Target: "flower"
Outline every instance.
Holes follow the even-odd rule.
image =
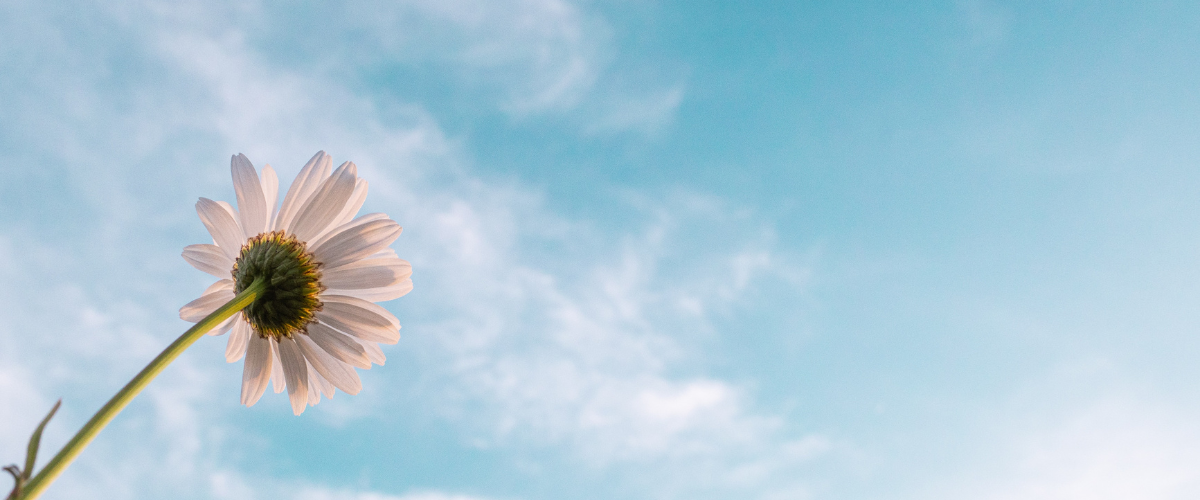
[[[230,332],[225,357],[230,364],[245,357],[240,403],[250,407],[257,402],[271,381],[277,394],[286,387],[294,414],[300,415],[308,405],[317,405],[322,394],[331,399],[335,388],[352,395],[362,388],[355,367],[369,369],[372,364],[384,365],[385,357],[377,343],[398,343],[400,324],[395,316],[374,302],[396,299],[412,290],[411,266],[388,247],[401,234],[402,227],[381,212],[355,217],[367,196],[367,182],[357,176],[355,163],[346,162],[330,174],[331,156],[320,150],[300,171],[279,207],[278,177],[270,165],[265,165],[260,176],[242,153],[230,160],[238,208],[224,202],[200,198],[195,208],[215,243],[188,245],[182,257],[195,268],[220,278],[197,299],[180,308],[180,318],[196,323],[223,305],[257,279],[266,279],[269,286],[253,303],[209,332],[212,336]]]

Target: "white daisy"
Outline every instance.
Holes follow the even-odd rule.
[[[180,308],[180,317],[196,323],[233,298],[257,278],[269,279],[267,290],[249,306],[212,330],[210,336],[231,332],[225,358],[232,363],[245,357],[241,403],[249,407],[258,401],[271,380],[276,394],[287,388],[294,414],[300,415],[308,405],[317,405],[322,394],[331,399],[335,388],[352,395],[360,391],[361,382],[354,368],[369,369],[372,363],[382,365],[385,358],[377,343],[398,343],[400,326],[396,317],[375,302],[396,299],[412,290],[411,265],[387,247],[401,234],[401,227],[382,213],[373,213],[354,218],[367,196],[367,182],[357,177],[355,164],[347,161],[331,173],[331,157],[321,150],[302,169],[278,206],[278,178],[269,164],[263,168],[261,178],[244,154],[232,157],[232,172],[238,207],[200,197],[196,207],[215,244],[188,245],[182,253],[185,260],[198,269],[220,278],[197,299]]]

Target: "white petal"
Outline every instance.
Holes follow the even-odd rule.
[[[389,313],[385,315],[379,314],[374,308],[367,308],[361,307],[357,304],[330,301],[325,303],[322,311],[317,314],[323,320],[331,320],[330,326],[338,328],[338,322],[362,334],[356,334],[342,329],[342,331],[363,339],[378,342],[393,344],[399,340],[399,324],[395,317]]]
[[[208,244],[194,244],[185,247],[182,254],[184,259],[195,268],[219,278],[225,278],[230,277],[234,261],[227,256],[220,246]]]
[[[232,205],[225,201],[219,200],[215,202],[222,207],[231,217],[237,224],[243,235],[245,234],[245,230],[241,227],[240,216],[237,210]]]
[[[376,252],[389,245],[401,234],[402,228],[396,223],[388,218],[384,220],[374,220],[348,229],[331,237],[320,245],[312,250],[314,256],[328,268],[332,268],[361,259]]]
[[[245,243],[246,239],[240,226],[220,204],[206,198],[200,198],[196,205],[197,212],[216,243],[230,260],[234,260],[239,256],[241,246]]]
[[[331,165],[331,157],[323,151],[318,151],[299,172],[291,185],[285,197],[275,222],[274,229],[286,229],[299,210],[324,179],[328,177]]]
[[[239,315],[237,314],[227,319],[205,334],[211,336],[219,336],[229,332]]]
[[[370,311],[383,318],[390,323],[393,328],[400,329],[400,324],[397,318],[389,311],[383,307],[377,304],[354,297],[339,295],[333,295],[325,293],[320,296],[320,300],[324,303],[335,302],[352,305]]]
[[[382,344],[394,344],[400,341],[400,332],[381,329],[374,327],[347,325],[333,318],[328,314],[318,316],[320,322],[355,339],[364,342],[374,342]]]
[[[239,154],[231,158],[231,169],[237,201],[237,206],[241,216],[242,227],[245,233],[249,237],[265,232],[269,213],[258,174],[251,163],[245,155]]]
[[[279,343],[279,351],[281,356],[284,375],[294,415],[300,415],[307,406],[308,398],[308,379],[305,360],[294,340],[284,337]]]
[[[335,267],[325,266],[323,273],[331,271],[340,271],[352,269],[379,266],[391,267],[398,266],[404,267],[408,269],[406,276],[411,275],[411,264],[407,261],[396,256],[394,251],[390,253],[384,252],[377,252],[367,257],[342,264]]]
[[[363,348],[371,363],[382,366],[385,364],[386,358],[384,354],[377,344],[370,342],[360,342],[360,344]]]
[[[309,337],[324,351],[336,359],[355,367],[367,369],[371,366],[370,361],[362,345],[350,337],[327,326],[319,323],[310,323],[307,327]]]
[[[195,323],[200,321],[234,298],[233,290],[221,288],[205,294],[183,306],[180,310],[180,318],[189,322]]]
[[[218,200],[214,203],[216,203],[222,207],[235,221],[239,221],[240,217],[238,213],[236,208],[229,203],[225,201]],[[240,222],[239,225],[240,228]]]
[[[335,387],[318,372],[314,367],[311,360],[306,357],[307,365],[307,372],[309,375],[309,404],[312,405],[319,403],[321,394],[331,400],[335,391]],[[301,344],[297,337],[293,337],[296,341],[297,345]],[[313,393],[317,393],[316,397]]]
[[[274,358],[273,357],[272,373],[271,371],[273,389],[276,394],[282,392],[286,386],[286,383],[281,360],[278,343],[272,337],[271,342]]]
[[[370,213],[335,227],[331,230],[327,231],[321,236],[309,242],[309,247],[314,249],[322,245],[332,237],[340,234],[352,228],[377,220],[388,220],[387,214],[381,213]]]
[[[332,234],[339,227],[352,221],[364,203],[367,195],[368,185],[366,179],[358,178],[353,191],[345,206],[339,215],[330,223],[328,227],[311,240],[315,242],[323,240],[325,236]]]
[[[251,335],[245,361],[241,397],[241,404],[251,406],[260,399],[268,384],[273,357],[270,341],[257,335]]]
[[[273,229],[273,222],[278,210],[278,200],[279,182],[277,174],[270,164],[266,164],[261,173],[261,184],[268,213],[267,218],[267,230]]]
[[[227,347],[225,355],[227,362],[231,363],[239,360],[245,355],[252,330],[250,326],[239,314],[230,319],[235,319],[232,331],[227,343]]]
[[[335,227],[352,221],[361,209],[367,196],[369,188],[369,184],[365,179],[359,178],[356,181],[355,188],[351,196],[343,210],[335,219],[331,227]]]
[[[310,198],[299,210],[288,226],[287,231],[303,241],[310,241],[328,227],[336,216],[340,214],[353,191],[356,180],[356,166],[352,163],[346,162],[334,172],[330,178],[324,181],[314,194]]]
[[[241,317],[241,314],[235,314],[219,324],[206,334],[210,336],[219,336],[228,332],[231,328],[235,320]],[[230,279],[223,279],[218,281],[206,289],[205,294],[216,292],[219,290],[227,290],[232,294],[234,289],[234,282]]]
[[[305,356],[320,375],[334,386],[346,393],[353,395],[358,393],[361,389],[361,382],[357,374],[351,366],[336,359],[313,341],[311,337],[302,334],[296,336],[297,342]],[[330,393],[326,397],[333,397]]]
[[[307,405],[314,405],[319,404],[321,395],[319,390],[321,386],[319,381],[320,377],[318,373],[312,368],[312,365],[306,361],[307,386],[308,390],[307,397]]]
[[[206,289],[202,294],[203,295],[215,292],[221,290],[228,290],[232,292],[235,287],[233,280],[229,278],[224,278],[215,282]]]
[[[320,280],[321,284],[332,289],[368,289],[389,287],[409,278],[412,272],[410,265],[394,264],[392,265],[360,266],[349,268],[341,268],[324,272]]]
[[[367,257],[368,259],[385,258],[398,258],[398,256],[394,249],[388,247]]]
[[[318,383],[320,384],[321,392],[327,399],[332,399],[335,392],[335,387],[333,384],[318,373],[316,377]],[[310,362],[310,371],[314,371]]]
[[[383,257],[373,257],[355,261],[331,268],[326,268],[322,273],[322,284],[331,277],[341,281],[345,281],[344,275],[361,270],[378,267],[389,268],[398,280],[411,277],[412,267],[409,262],[394,256],[385,256]],[[352,288],[367,288],[360,285]],[[327,285],[327,288],[341,288],[331,286]],[[390,286],[390,283],[382,286]]]
[[[322,375],[314,368],[313,360],[309,358],[306,350],[301,346],[301,352],[305,354],[305,358],[308,363],[307,368],[310,375],[310,389],[317,386],[320,390],[320,394],[331,400],[336,388]],[[293,337],[299,347],[305,343],[299,339],[305,335],[300,335]],[[308,343],[312,344],[309,339]]]
[[[373,302],[381,302],[396,299],[410,292],[413,288],[413,284],[411,279],[405,279],[391,286],[383,288],[365,289],[336,289],[330,288],[324,292],[330,294],[350,296]]]

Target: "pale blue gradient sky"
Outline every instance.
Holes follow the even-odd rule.
[[[357,164],[372,186],[365,210],[386,212],[406,228],[394,248],[414,265],[415,292],[387,305],[405,325],[386,365],[363,373],[364,389],[292,416],[284,396],[269,394],[249,410],[236,404],[242,366],[223,363],[224,339],[202,339],[117,419],[45,497],[361,500],[640,499],[1178,499],[1200,496],[1200,266],[1200,119],[1200,9],[1185,3],[976,2],[855,3],[577,2],[558,0],[347,2],[334,7],[280,2],[15,2],[0,8],[0,433],[0,462],[18,462],[28,433],[58,396],[65,406],[47,432],[47,448],[57,449],[116,389],[187,326],[176,314],[209,280],[178,257],[182,247],[208,238],[192,207],[199,196],[233,201],[227,158],[239,152],[276,168],[285,184],[318,148]]]

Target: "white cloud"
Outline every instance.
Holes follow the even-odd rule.
[[[38,423],[50,409],[53,403],[49,401],[37,391],[33,383],[34,375],[24,366],[7,364],[0,368],[0,394],[6,403],[0,406],[0,422],[5,422],[0,428],[0,450],[11,450],[16,454],[2,458],[8,462],[22,464],[25,457],[24,448]],[[43,409],[41,414],[37,414],[37,409]]]
[[[381,61],[436,65],[455,73],[466,86],[490,87],[499,91],[498,103],[502,108],[519,115],[549,111],[561,112],[575,108],[592,90],[611,56],[607,30],[602,20],[571,2],[559,0],[516,0],[497,2],[458,0],[435,2],[417,0],[391,3],[359,2],[348,4],[344,10],[332,12],[336,22],[357,30],[367,37],[374,50],[340,55],[360,63],[375,64]]]
[[[372,492],[343,491],[337,491],[319,487],[310,487],[300,491],[292,497],[298,500],[489,500],[485,497],[428,490],[410,492],[402,495],[391,495]]]
[[[381,5],[374,2],[357,2],[329,13],[333,24],[366,37],[367,47],[351,44],[353,52],[334,51],[329,56],[367,66],[394,65],[410,68],[433,66],[453,75],[458,84],[488,97],[500,109],[519,119],[552,114],[571,117],[582,129],[593,132],[634,131],[652,132],[670,123],[685,94],[681,74],[655,75],[644,70],[635,72],[621,65],[620,57],[633,58],[636,54],[618,52],[609,23],[586,3],[557,0],[512,0],[500,2],[461,0],[435,2],[416,0]],[[326,65],[339,66],[338,61],[326,61]]]
[[[1165,399],[1153,388],[1120,382],[1109,361],[1090,356],[1060,364],[1044,374],[1031,375],[1022,389],[987,409],[986,415],[971,423],[982,426],[985,432],[970,445],[959,450],[953,464],[939,466],[940,474],[921,479],[928,486],[903,498],[976,498],[987,500],[1127,499],[1168,500],[1195,498],[1200,490],[1200,434],[1193,423],[1194,403]]]
[[[1047,432],[1027,436],[1019,441],[1020,455],[1009,471],[1009,484],[1000,484],[986,498],[998,500],[1085,499],[1097,500],[1138,498],[1163,500],[1193,498],[1200,494],[1200,477],[1196,472],[1200,466],[1200,436],[1192,422],[1181,415],[1134,400],[1107,400],[1081,411]]]
[[[612,104],[601,112],[595,120],[585,126],[586,131],[596,133],[630,130],[651,134],[667,126],[674,118],[675,112],[683,102],[686,90],[681,84],[672,87],[648,92],[640,89],[632,91],[610,90],[607,96]]]
[[[652,132],[670,123],[683,97],[682,72],[644,64],[626,68],[625,59],[639,60],[635,52],[620,52],[608,22],[591,4],[563,0],[447,1],[408,0],[396,2],[357,1],[307,6],[302,9],[262,2],[234,3],[142,1],[106,6],[108,12],[139,29],[137,19],[151,13],[162,35],[175,36],[201,29],[205,38],[222,43],[235,42],[266,51],[283,46],[289,48],[286,57],[300,60],[305,73],[325,79],[340,79],[353,86],[357,77],[396,73],[402,79],[419,79],[423,85],[453,85],[457,94],[516,118],[565,117],[580,129],[592,132],[640,131]],[[206,66],[218,74],[230,67],[217,64]],[[281,98],[268,92],[253,95],[270,99]],[[408,97],[399,93],[390,97],[403,101]],[[238,75],[226,74],[227,81]]]
[[[443,347],[426,366],[446,368],[429,390],[449,418],[470,424],[483,447],[517,449],[562,447],[588,468],[624,468],[637,464],[638,471],[620,479],[669,497],[687,494],[714,496],[774,490],[798,491],[806,464],[841,447],[821,435],[793,438],[783,418],[757,413],[745,387],[712,377],[671,375],[698,363],[695,344],[715,329],[710,320],[732,313],[759,281],[779,276],[799,279],[804,274],[772,248],[772,239],[745,215],[709,200],[683,196],[643,207],[649,222],[635,232],[582,253],[566,255],[566,262],[590,262],[571,273],[553,273],[506,240],[513,235],[492,235],[477,228],[500,227],[522,234],[536,234],[546,213],[481,206],[453,220],[469,220],[472,245],[492,250],[486,259],[429,258],[440,276],[459,274],[472,286],[439,291],[438,302],[462,304],[450,320],[426,326]],[[598,237],[576,227],[575,234],[588,243]],[[456,243],[435,255],[454,256]],[[457,232],[462,224],[444,224],[441,230]]]

